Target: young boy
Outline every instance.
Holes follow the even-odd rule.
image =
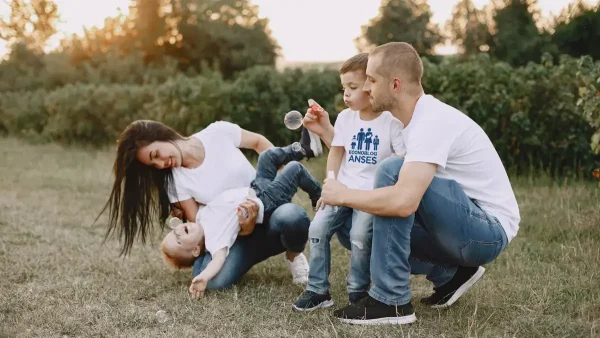
[[[349,108],[339,113],[334,126],[334,134],[327,162],[327,171],[334,173],[338,181],[353,189],[372,190],[375,173],[378,163],[393,154],[403,155],[404,149],[401,133],[401,122],[393,117],[390,112],[374,112],[369,101],[369,97],[362,89],[366,79],[367,53],[361,53],[347,60],[339,70],[344,93],[344,101]],[[347,281],[347,288],[350,304],[355,303],[367,294],[370,284],[370,261],[372,230],[372,215],[346,207],[321,207],[317,203],[318,210],[309,228],[310,253],[309,266],[309,280],[306,290],[296,301],[292,308],[298,311],[308,311],[333,306],[333,301],[330,295],[328,278],[330,271],[330,241],[333,234],[351,218],[351,228],[350,232],[351,250],[350,272]],[[321,109],[317,104],[313,104],[312,109]]]
[[[321,185],[308,171],[303,165],[296,161],[306,157],[311,158],[320,156],[321,152],[308,144],[309,138],[303,138],[299,150],[293,145],[282,148],[274,147],[263,152],[259,157],[257,167],[257,175],[250,187],[246,187],[227,190],[218,195],[205,206],[200,206],[196,218],[196,222],[180,224],[165,236],[161,244],[161,249],[164,261],[169,265],[178,268],[191,267],[198,256],[205,250],[211,253],[212,259],[206,268],[197,276],[193,280],[189,290],[194,298],[201,297],[208,283],[221,269],[229,252],[229,248],[233,245],[240,231],[238,212],[239,205],[248,199],[255,201],[260,205],[256,223],[261,223],[264,215],[272,212],[278,207],[291,201],[297,191],[298,187],[308,193],[314,209],[321,193]],[[278,168],[287,164],[278,175]]]

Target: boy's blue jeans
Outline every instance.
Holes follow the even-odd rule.
[[[370,296],[388,305],[400,305],[408,303],[412,297],[408,282],[410,274],[423,274],[436,286],[442,285],[451,279],[459,266],[475,267],[489,263],[497,257],[506,246],[508,242],[505,232],[497,219],[484,211],[472,200],[467,196],[456,181],[435,177],[425,193],[416,212],[408,217],[392,217],[374,216],[371,261],[371,276],[373,284],[369,292]],[[383,161],[378,167],[375,180],[375,188],[395,185],[404,159],[394,156]]]
[[[350,273],[347,279],[347,293],[368,291],[370,284],[370,264],[372,229],[372,215],[340,205],[335,212],[331,205],[324,208],[317,211],[311,224],[309,230],[310,256],[309,263],[310,267],[308,284],[306,290],[321,294],[325,294],[329,291],[330,285],[328,278],[330,273],[331,260],[330,243],[333,234],[337,232],[340,240],[347,248],[351,247]],[[346,234],[344,243],[340,233]]]

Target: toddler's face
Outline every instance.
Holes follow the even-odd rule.
[[[172,254],[181,257],[186,257],[193,254],[194,250],[201,244],[204,234],[202,227],[197,223],[190,222],[186,223],[181,223],[165,236],[164,243],[167,250]]]
[[[344,90],[344,101],[347,106],[351,109],[357,111],[362,110],[370,106],[369,97],[367,93],[362,90],[366,80],[366,76],[364,72],[360,71],[353,71],[345,73],[340,76],[342,85]]]

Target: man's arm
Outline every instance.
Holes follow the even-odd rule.
[[[259,154],[265,150],[273,147],[273,144],[265,137],[259,134],[242,129],[242,133],[241,140],[239,148],[251,149],[256,151]]]
[[[407,217],[416,211],[425,192],[433,179],[437,168],[436,164],[421,162],[410,162],[404,164],[400,171],[398,180],[396,184],[392,186],[377,188],[369,191],[348,189],[337,181],[333,182],[328,188],[329,180],[324,185],[322,196],[327,204],[336,205],[343,205],[360,210],[375,215],[393,217]]]
[[[212,259],[203,271],[197,276],[193,279],[190,286],[189,291],[192,295],[192,298],[196,299],[203,296],[207,286],[208,282],[215,277],[222,268],[226,260],[226,256],[227,248],[222,248],[214,253],[212,256]]]

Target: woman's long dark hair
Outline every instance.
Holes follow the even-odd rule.
[[[173,129],[159,122],[147,120],[139,120],[130,124],[121,134],[117,142],[117,155],[113,167],[115,179],[109,199],[97,219],[109,208],[109,221],[104,241],[108,238],[110,234],[118,230],[119,238],[124,240],[120,255],[128,256],[137,235],[144,245],[152,227],[157,221],[162,229],[170,212],[170,203],[167,191],[176,195],[171,168],[159,169],[144,164],[137,160],[136,155],[138,150],[156,141],[171,142],[177,146],[175,141],[185,139]]]

